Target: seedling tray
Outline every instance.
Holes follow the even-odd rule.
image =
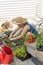
[[[24,61],[32,57],[28,52],[26,57],[16,57],[22,61]]]

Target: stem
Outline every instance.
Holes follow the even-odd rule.
[[[25,36],[24,45],[26,43],[27,37],[28,36]]]

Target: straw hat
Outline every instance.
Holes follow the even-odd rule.
[[[19,24],[27,22],[27,19],[22,17],[17,17],[11,21],[15,24]]]

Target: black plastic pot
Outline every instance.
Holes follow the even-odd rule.
[[[42,51],[43,53],[43,46],[39,48],[37,48],[38,51]]]
[[[24,61],[32,57],[28,52],[26,57],[16,57],[22,61]]]

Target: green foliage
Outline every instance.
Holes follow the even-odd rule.
[[[0,41],[4,40],[2,39],[4,38],[0,37]]]
[[[37,41],[36,48],[41,48],[39,47],[43,46],[43,33],[39,33],[41,34],[38,34]]]
[[[25,46],[23,45],[27,42],[25,41],[29,39],[26,35],[25,33],[24,37],[14,41],[15,42],[11,42],[10,46],[13,47],[15,47],[16,45],[19,46],[17,45]],[[15,45],[14,46],[14,44],[15,44]]]
[[[14,55],[17,57],[23,57],[23,58],[27,56],[27,49],[25,45],[25,44],[28,39],[27,35],[24,35],[24,39],[23,37],[20,43],[22,43],[21,46],[21,48],[17,48],[14,52]]]
[[[18,48],[14,51],[14,55],[17,57],[26,57],[27,55],[26,47],[24,46],[20,47],[22,48]]]

